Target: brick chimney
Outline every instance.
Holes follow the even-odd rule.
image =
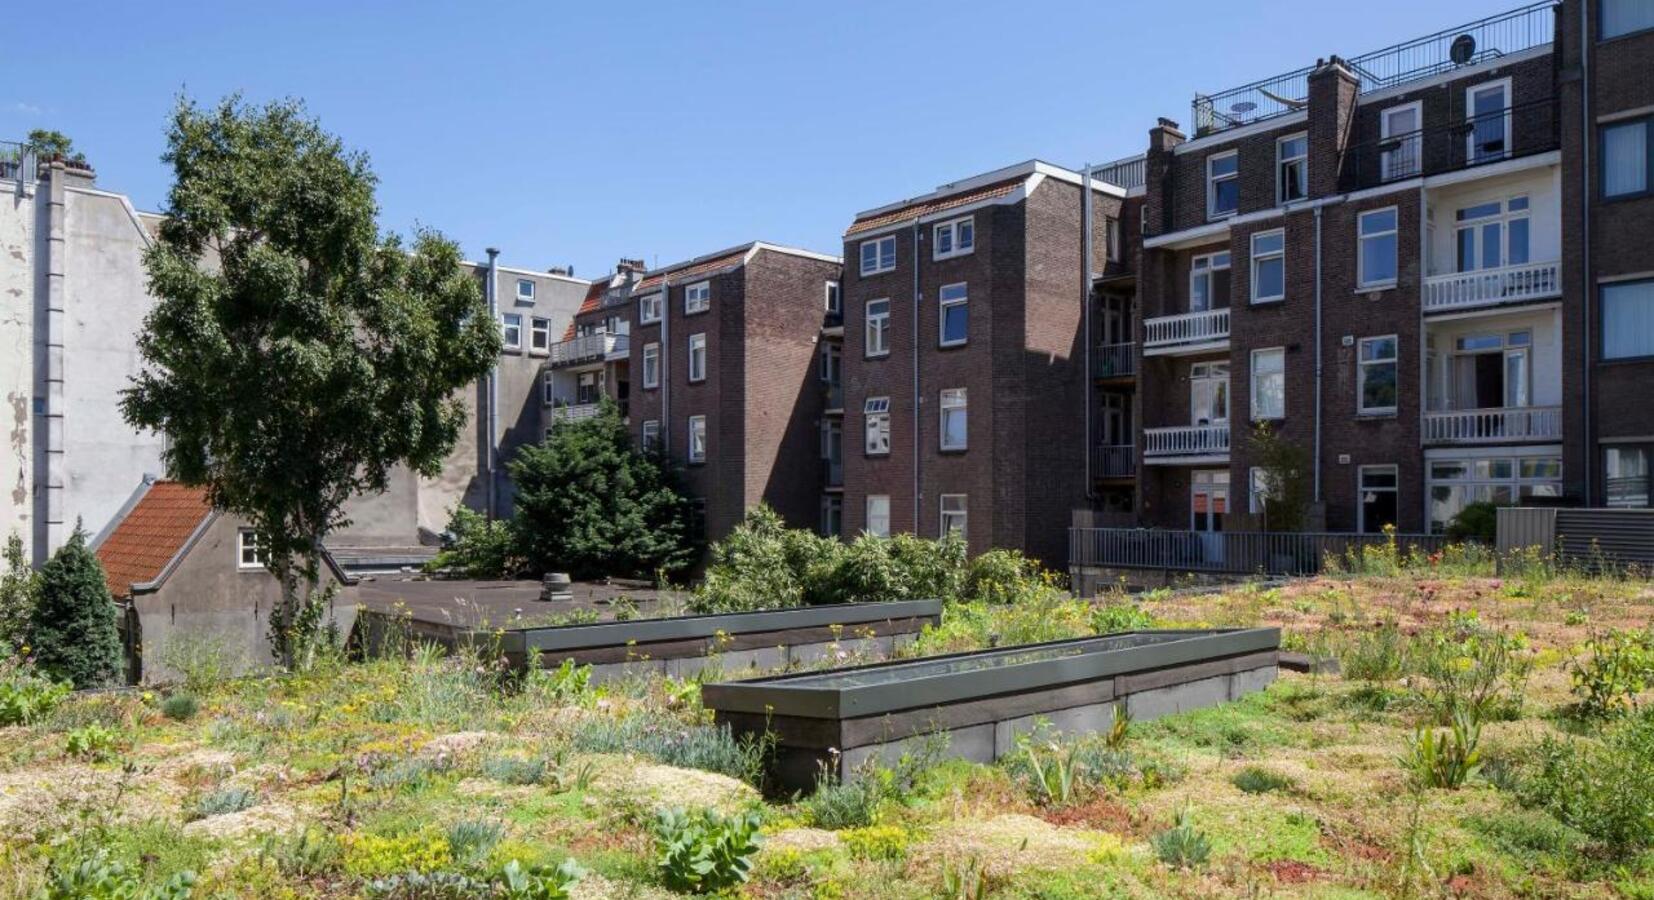
[[[1352,136],[1359,82],[1341,58],[1335,55],[1317,64],[1308,77],[1308,187],[1310,197],[1322,197],[1339,192],[1346,148]]]
[[[1145,159],[1144,221],[1146,225],[1145,236],[1150,236],[1164,232],[1168,226],[1171,198],[1167,196],[1174,149],[1187,140],[1177,122],[1161,117],[1149,133],[1150,140]]]
[[[642,259],[621,258],[616,265],[616,274],[626,274],[630,273],[641,274],[648,270],[645,263]]]

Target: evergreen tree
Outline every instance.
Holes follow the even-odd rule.
[[[4,551],[0,553],[0,563],[5,568],[0,574],[0,656],[15,651],[26,642],[29,623],[32,616],[38,594],[39,574],[33,571],[26,560],[20,536],[13,532],[8,538]]]
[[[598,416],[556,424],[542,445],[522,448],[508,467],[516,489],[515,526],[532,572],[567,571],[576,577],[609,576],[653,576],[660,570],[675,571],[688,563],[692,556],[686,534],[689,503],[659,455],[642,453],[633,444],[615,406],[607,400]]]
[[[41,571],[39,593],[30,624],[30,644],[38,667],[55,678],[69,680],[78,688],[98,686],[116,681],[122,671],[123,651],[117,628],[117,612],[100,563],[87,545],[85,532],[78,525],[67,543],[51,557]]]

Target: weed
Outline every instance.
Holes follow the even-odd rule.
[[[726,817],[710,809],[687,813],[681,810],[661,810],[654,825],[657,848],[657,870],[667,887],[680,892],[707,893],[729,889],[746,882],[751,873],[753,856],[758,851],[760,819],[756,812]]]
[[[1569,665],[1573,692],[1580,700],[1580,712],[1588,717],[1602,718],[1617,715],[1636,706],[1636,696],[1654,682],[1654,626],[1638,631],[1612,630],[1592,636],[1585,644],[1590,657],[1571,661]]]
[[[580,723],[570,735],[570,747],[578,753],[635,753],[668,765],[716,772],[757,784],[762,780],[768,741],[763,739],[735,738],[727,726],[701,725],[679,725],[651,716],[638,714],[616,719],[606,717],[589,719]]]
[[[1118,750],[1123,748],[1129,735],[1131,723],[1131,716],[1124,703],[1116,707],[1110,728],[1104,737],[1105,746],[1113,750]]]
[[[258,858],[275,866],[278,872],[290,879],[310,879],[333,870],[340,861],[340,845],[325,832],[306,827],[285,836],[269,835],[261,841]]]
[[[92,723],[69,731],[66,737],[65,752],[70,756],[91,761],[105,761],[111,756],[115,747],[117,735],[112,729],[97,723]]]
[[[563,900],[570,896],[569,888],[584,876],[584,871],[570,859],[566,859],[556,867],[543,866],[525,867],[514,858],[503,867],[497,883],[498,895],[505,900]]]
[[[1091,619],[1092,630],[1098,634],[1105,634],[1134,631],[1152,628],[1154,624],[1152,617],[1131,599],[1123,599],[1119,601],[1098,606],[1093,613]]]
[[[1339,656],[1341,671],[1347,679],[1377,683],[1394,681],[1403,674],[1406,664],[1406,642],[1395,622],[1386,622],[1369,629],[1358,629],[1349,636]]]
[[[185,814],[186,821],[193,821],[241,811],[256,805],[257,797],[253,791],[245,787],[235,786],[228,786],[217,789],[198,798]]]
[[[1408,748],[1408,752],[1399,758],[1401,765],[1419,786],[1456,790],[1480,769],[1480,723],[1474,720],[1466,710],[1460,710],[1454,717],[1448,729],[1440,732],[1419,730]]]
[[[551,669],[537,668],[528,675],[523,693],[532,700],[543,703],[583,705],[592,698],[593,691],[590,682],[592,667],[588,665],[576,665],[572,659],[564,659],[560,665]]]
[[[1247,766],[1231,777],[1231,783],[1237,788],[1245,793],[1252,794],[1288,791],[1294,787],[1292,780],[1282,775],[1257,766]]]
[[[504,784],[522,786],[540,784],[547,780],[550,768],[545,757],[527,757],[511,755],[501,755],[485,758],[480,766],[484,776]]]
[[[15,657],[0,658],[0,726],[27,725],[41,720],[69,695],[72,686],[67,682],[58,682],[37,673],[28,661]]]
[[[1545,738],[1534,750],[1516,792],[1523,805],[1545,810],[1562,823],[1581,832],[1608,856],[1623,860],[1654,844],[1654,712],[1647,711],[1609,728],[1600,741],[1587,738]]]
[[[147,889],[142,887],[139,877],[120,862],[110,859],[106,852],[100,850],[86,857],[64,865],[54,860],[49,872],[46,885],[39,894],[41,900],[186,900],[191,896],[197,877],[193,871],[179,872],[161,886]]]
[[[174,721],[187,722],[195,716],[199,709],[199,704],[194,695],[187,693],[176,693],[165,698],[160,705],[160,710],[165,717]]]
[[[983,900],[991,895],[996,884],[978,858],[973,856],[961,863],[957,863],[951,860],[945,862],[942,871],[940,896],[946,900]]]
[[[1447,629],[1430,632],[1415,644],[1414,667],[1420,676],[1418,690],[1423,700],[1431,708],[1438,723],[1447,724],[1462,713],[1475,722],[1519,719],[1525,690],[1533,665],[1525,636],[1504,634],[1486,627],[1472,614],[1456,614]]]
[[[163,666],[181,676],[183,689],[189,693],[198,695],[210,692],[229,679],[238,668],[237,662],[224,639],[208,634],[179,632],[168,638],[161,649],[159,658]]]
[[[1190,811],[1186,808],[1179,813],[1175,826],[1153,834],[1150,841],[1157,857],[1163,864],[1176,869],[1196,869],[1204,866],[1210,856],[1211,848],[1209,839],[1204,832],[1194,827]]]
[[[496,821],[486,820],[464,820],[453,823],[447,830],[446,837],[451,855],[455,861],[463,865],[467,865],[483,860],[504,835],[504,825]]]

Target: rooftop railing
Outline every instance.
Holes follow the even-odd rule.
[[[1320,573],[1328,561],[1353,566],[1369,553],[1407,557],[1438,552],[1448,543],[1443,535],[1393,534],[1246,532],[1208,532],[1172,530],[1070,527],[1070,559],[1072,565],[1117,568],[1149,568],[1188,572],[1212,572],[1238,574],[1307,575]]]
[[[1141,154],[1122,159],[1092,168],[1092,180],[1108,183],[1127,190],[1146,186],[1146,157]]]
[[[1462,66],[1484,62],[1552,43],[1555,29],[1554,0],[1543,0],[1506,12],[1345,60],[1363,92],[1375,91],[1427,77]],[[1306,67],[1211,95],[1196,94],[1192,106],[1194,134],[1198,136],[1264,120],[1303,108],[1308,98],[1308,77],[1315,67]]]
[[[10,141],[0,141],[0,179],[30,182],[36,180],[37,174],[36,158],[33,150],[24,144]]]

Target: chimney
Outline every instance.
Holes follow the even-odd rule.
[[[1161,117],[1154,128],[1149,131],[1150,141],[1145,157],[1145,181],[1144,208],[1145,236],[1164,232],[1169,220],[1170,199],[1167,195],[1167,177],[1172,167],[1174,149],[1187,140],[1176,121]]]
[[[572,275],[572,267],[556,266],[547,268],[548,274],[559,276],[568,276]]]
[[[1316,67],[1308,76],[1308,123],[1309,165],[1308,188],[1310,197],[1324,197],[1339,192],[1345,152],[1351,138],[1359,84],[1358,80],[1340,57],[1334,55],[1323,62],[1319,61]]]
[[[616,268],[616,274],[620,274],[635,273],[640,274],[646,271],[647,267],[642,259],[627,258],[623,258],[618,261]]]

